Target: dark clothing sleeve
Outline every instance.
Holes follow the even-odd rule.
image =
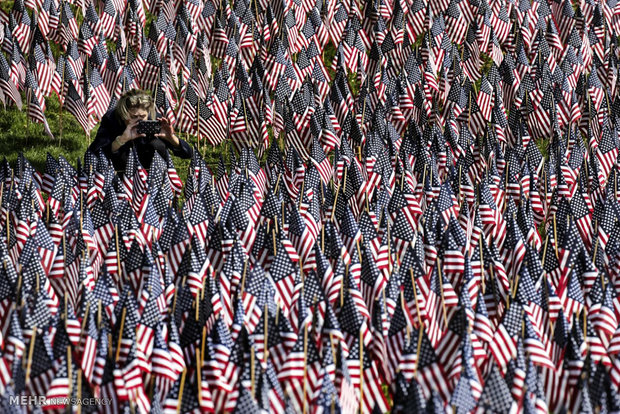
[[[103,116],[95,138],[88,149],[96,153],[100,148],[108,158],[112,159],[113,157],[111,150],[111,146],[116,137],[122,135],[125,129],[121,123],[116,118],[114,114],[114,110],[110,110]]]
[[[140,162],[145,168],[149,168],[156,150],[165,160],[168,156],[168,149],[174,155],[181,158],[191,158],[192,154],[192,149],[187,142],[179,138],[180,144],[177,148],[166,141],[157,138],[153,139],[143,138],[139,138],[131,141],[123,146],[116,152],[112,152],[111,147],[113,142],[118,136],[122,135],[126,127],[124,123],[115,116],[114,108],[103,116],[96,136],[89,148],[92,152],[97,152],[101,149],[106,156],[111,160],[114,166],[117,171],[124,171],[129,156],[132,148],[135,148]]]

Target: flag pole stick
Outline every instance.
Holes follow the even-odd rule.
[[[29,111],[31,94],[31,90],[29,87],[26,91],[26,128],[27,132],[29,128]],[[28,133],[26,136],[28,137]]]
[[[195,305],[195,320],[197,321],[199,320],[200,304],[200,299],[198,295],[197,296],[194,301]]]
[[[363,407],[364,403],[363,402],[363,394],[364,376],[363,359],[364,361],[363,350],[364,346],[363,337],[363,333],[360,329],[360,339],[359,337],[360,343],[360,413],[364,413]]]
[[[206,335],[207,331],[206,326],[203,326],[202,334],[201,353],[201,367],[204,360],[205,351],[206,339]]]
[[[90,306],[90,302],[87,302],[86,305],[84,316],[82,322],[80,334],[80,340],[78,345],[81,345],[82,342],[84,337],[84,331],[87,321],[89,314]]]
[[[129,46],[130,46],[128,41],[126,41],[125,52],[125,56],[123,64],[124,68],[123,67],[123,72],[125,72],[125,68],[127,67],[128,54]],[[123,76],[123,83],[122,92],[124,93],[126,89],[126,76]]]
[[[269,315],[267,302],[266,304],[265,302],[264,309],[264,352],[263,354],[264,364],[266,368],[268,356],[269,351],[268,350],[268,319]]]
[[[6,213],[6,217],[5,221],[6,227],[6,239],[7,247],[10,243],[10,217],[9,213],[11,208],[7,208]],[[9,189],[9,193],[11,193],[13,188],[14,178],[14,174],[12,169],[11,172],[11,184]],[[63,232],[63,240],[64,242],[65,232]],[[6,266],[6,261],[4,261],[4,265]]]
[[[506,165],[505,178],[505,190],[507,190],[508,186],[508,177],[509,171],[510,161],[507,161]],[[502,214],[505,211],[507,207],[507,204],[504,200],[504,206]]]
[[[30,344],[29,345],[29,349],[27,362],[26,375],[25,383],[29,385],[32,365],[32,360],[34,348],[34,346],[36,339],[36,335],[37,329],[36,325],[34,325],[32,330],[33,332]]]
[[[448,326],[447,315],[445,304],[443,285],[443,281],[441,269],[439,263],[439,258],[436,258],[436,262],[437,268],[440,284],[440,290],[442,306],[445,328],[449,327]]]
[[[331,332],[329,333],[330,343],[330,348],[331,350],[334,363],[338,362],[337,361],[337,355],[334,343],[333,333]]]
[[[90,87],[89,72],[89,57],[90,56],[86,55],[85,69],[86,73],[85,74],[87,85],[87,89],[91,88]],[[87,119],[88,123],[89,131],[87,134],[85,130],[85,134],[87,138],[87,143],[89,146],[91,137],[90,135],[91,129],[90,121],[92,118],[90,114],[88,114],[88,118]],[[88,107],[87,109],[86,107],[87,111],[88,113]]]
[[[244,290],[245,281],[246,277],[248,261],[246,260],[244,263],[244,265],[241,282],[240,292],[240,296],[243,296]]]
[[[71,346],[67,344],[66,350],[67,348],[67,363],[68,383],[68,395],[71,396],[72,394],[72,363]]]
[[[480,253],[481,267],[481,277],[482,293],[484,294],[486,291],[486,280],[484,262],[484,256],[482,242],[482,234],[481,234],[478,241]]]
[[[517,273],[517,274],[513,280],[513,284],[512,288],[511,295],[513,298],[516,296],[517,287],[518,287],[520,273]]]
[[[97,327],[99,330],[101,326],[102,314],[102,300],[100,299],[98,299],[98,306],[97,323]]]
[[[421,329],[422,323],[422,322],[420,310],[418,300],[417,290],[413,269],[411,266],[410,271],[412,286],[414,293],[414,299],[416,308],[416,312],[418,319],[418,325]]]
[[[416,374],[418,369],[420,357],[421,343],[422,345],[423,329],[425,328],[421,324],[418,330],[418,339],[416,353],[416,361],[414,367],[414,377]]]
[[[400,293],[401,305],[401,309],[405,316],[406,315],[408,314],[407,308],[405,304],[404,295],[404,290],[401,290]],[[408,323],[406,326],[406,340],[408,344],[410,341],[411,329]]]
[[[344,287],[345,281],[343,277],[340,288],[340,308],[344,307],[343,306],[344,298]],[[345,266],[345,275],[347,275],[348,277],[349,271],[349,266],[347,263]]]
[[[185,383],[186,371],[187,369],[185,368],[182,373],[178,396],[177,407],[177,414],[180,414],[181,410],[182,399],[184,384]]]
[[[304,361],[303,384],[303,414],[307,414],[307,406],[306,402],[307,396],[307,364],[308,330],[307,324],[304,324],[304,341],[303,345],[304,349]]]
[[[325,248],[324,243],[325,245],[325,227],[323,224],[321,227],[321,252],[324,253]]]
[[[199,347],[196,347],[196,365],[197,363],[196,371],[196,375],[198,390],[198,396],[199,406],[202,408],[203,401],[202,396],[202,384],[201,367],[202,363],[201,356],[201,351]]]
[[[587,338],[587,309],[584,307],[582,314],[583,316],[583,333]],[[589,341],[583,341],[585,342],[587,348],[587,342]]]
[[[592,258],[594,264],[596,260],[597,248],[598,250],[599,239],[598,234],[594,245],[593,253]],[[596,218],[594,221],[594,228],[597,229],[597,235],[598,233],[598,224]]]
[[[250,366],[251,386],[251,394],[254,399],[255,395],[255,353],[254,346],[251,346],[250,351]]]
[[[63,95],[65,79],[66,64],[67,64],[66,60],[65,58],[63,65],[62,76],[62,80],[60,90],[61,88],[59,99],[59,142],[58,144],[60,148],[63,134],[63,121],[62,115],[63,111],[64,101],[61,97]]]
[[[175,285],[174,300],[173,298],[172,313],[173,315],[175,312],[178,294],[178,287],[177,289]],[[187,276],[184,276],[181,282],[181,286],[185,285],[186,277]]]
[[[301,210],[301,205],[303,201],[304,190],[305,182],[305,177],[304,180],[302,182],[300,194],[299,207]]]
[[[392,275],[392,261],[391,240],[389,220],[386,216],[387,245],[388,251],[388,273]],[[384,303],[385,301],[385,289],[383,289],[384,293]]]
[[[118,228],[118,224],[115,224],[115,242],[116,254],[118,278],[121,287],[122,289],[123,284],[121,268],[120,254],[119,249],[119,239]],[[63,233],[63,237],[64,239],[64,235]]]
[[[196,116],[197,122],[196,127],[197,145],[200,146],[201,137],[200,130],[200,97],[197,93],[197,103]],[[203,142],[203,152],[206,151],[206,146]]]
[[[556,215],[557,214],[554,214],[553,219],[553,225],[554,239],[554,243],[556,258],[560,259],[559,258],[558,249],[557,243],[558,244],[557,232]]]
[[[121,319],[121,323],[117,344],[117,348],[115,357],[115,361],[118,362],[120,354],[122,338],[123,335],[124,325],[126,314],[126,307],[123,307]]]
[[[335,210],[338,198],[338,195],[340,191],[340,182],[337,187],[335,197],[334,195],[334,200],[332,208],[331,216],[331,220],[333,223],[335,216]],[[345,175],[347,170],[345,168]]]
[[[82,373],[81,368],[78,367],[77,372],[77,389],[76,391],[77,395],[77,399],[80,400],[81,398],[82,378]],[[81,414],[81,404],[77,404],[77,414]]]

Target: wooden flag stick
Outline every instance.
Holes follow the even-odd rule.
[[[269,316],[267,303],[265,303],[264,308],[264,353],[263,358],[265,367],[267,364],[267,360],[269,351],[268,350],[268,316]]]
[[[241,282],[240,293],[241,297],[242,297],[244,292],[244,288],[247,270],[248,261],[246,260],[244,263],[244,265]]]
[[[77,374],[77,388],[76,392],[78,401],[79,400],[81,400],[82,379],[82,373],[81,368],[78,367]],[[81,404],[77,404],[77,414],[81,414]]]
[[[17,300],[16,301],[20,306],[23,305],[23,300],[21,288],[22,284],[23,278],[21,271],[21,264],[19,270],[20,272],[18,277],[16,291],[19,296]]]
[[[255,395],[255,351],[253,346],[251,346],[250,351],[250,366],[251,386],[251,394],[254,399]]]
[[[304,341],[303,345],[304,349],[304,362],[303,385],[303,414],[307,414],[307,406],[306,402],[307,398],[307,351],[308,343],[307,345],[308,337],[308,328],[306,323],[304,326]]]
[[[442,306],[444,321],[446,330],[448,326],[447,315],[445,304],[443,285],[443,281],[441,269],[439,265],[439,257],[438,259],[437,257],[436,262],[438,273],[440,284],[440,290]]]
[[[31,341],[29,345],[29,349],[27,361],[26,375],[25,384],[29,384],[30,380],[30,376],[32,365],[32,360],[35,342],[36,338],[37,328],[35,324],[32,329],[33,333],[32,334]]]
[[[172,314],[174,314],[175,313],[177,300],[178,294],[178,288],[175,288],[174,296],[173,300],[172,309]],[[181,282],[181,285],[178,286],[185,286],[186,276],[184,276]]]
[[[345,280],[342,280],[340,288],[340,305],[341,309],[343,307],[344,297],[344,288]],[[347,263],[345,266],[345,275],[349,275],[348,274],[349,265]]]
[[[513,284],[512,288],[511,295],[513,298],[516,296],[516,293],[519,281],[519,273],[517,273],[517,274],[513,280]]]
[[[4,183],[0,183],[0,207],[2,206],[2,202],[4,197]],[[49,199],[48,197],[47,204],[48,210],[49,208]],[[49,222],[49,210],[48,213],[48,217],[47,221]],[[8,241],[7,242],[8,244]]]
[[[181,411],[182,399],[184,384],[185,383],[186,371],[187,369],[185,368],[182,373],[179,389],[177,407],[177,414],[180,414]]]
[[[554,239],[554,243],[556,258],[560,259],[559,258],[558,249],[557,243],[558,245],[557,230],[556,220],[556,216],[554,213],[553,219],[553,223]]]
[[[6,213],[6,217],[5,221],[6,225],[6,242],[8,246],[10,242],[10,227],[11,229],[10,221],[10,217],[9,215],[10,209],[7,209]],[[63,239],[64,237],[64,231],[63,233]]]
[[[89,314],[90,306],[90,302],[87,302],[81,326],[80,336],[80,340],[79,344],[80,346],[84,337],[84,332]]]
[[[127,67],[128,54],[129,46],[129,42],[127,42],[125,48],[125,60],[124,58],[123,66]],[[126,90],[126,76],[124,76],[123,79],[123,86],[122,88],[124,93]],[[123,68],[123,73],[125,69],[126,68]]]
[[[423,327],[422,324],[419,328],[418,333],[418,338],[416,354],[416,361],[414,367],[414,376],[416,375],[419,364],[421,347],[423,334]]]
[[[118,362],[120,354],[122,337],[123,335],[124,325],[126,314],[126,307],[123,307],[121,318],[121,323],[117,344],[117,348],[115,357],[115,361]]]
[[[279,185],[280,180],[282,175],[281,171],[278,175],[275,186],[274,187],[274,194],[277,193]]]
[[[598,250],[599,239],[597,235],[594,246],[592,260],[594,264],[596,260],[597,248]]]
[[[194,303],[195,303],[195,320],[198,321],[199,319],[200,301],[198,296],[197,296]]]
[[[196,362],[197,366],[196,369],[196,373],[198,392],[198,398],[200,407],[202,407],[202,384],[201,367],[202,363],[201,356],[201,352],[200,348],[196,347]]]
[[[65,330],[69,331],[68,330],[68,298],[66,294],[64,296],[64,310],[65,326]],[[6,268],[5,269],[6,271]]]
[[[408,314],[406,304],[405,306],[404,294],[404,290],[401,290],[400,292],[401,304],[401,308],[405,316]],[[409,343],[410,339],[411,331],[409,324],[407,324],[406,327],[406,343]]]
[[[363,351],[364,346],[363,337],[363,333],[360,329],[360,339],[359,337],[360,343],[360,412],[362,413],[364,412],[363,407],[363,390],[364,380],[363,382],[364,374],[363,362],[364,358]]]
[[[72,394],[72,363],[71,346],[67,344],[67,371],[69,383],[68,386],[68,395],[71,396]]]
[[[116,224],[115,227],[115,240],[116,256],[118,272],[118,277],[121,289],[123,286],[123,281],[121,269],[120,253],[119,246],[119,241],[118,224]]]
[[[486,290],[486,284],[485,286],[486,281],[484,263],[484,257],[482,241],[482,233],[479,237],[479,244],[481,263],[481,277],[482,293],[484,294]]]
[[[301,210],[301,205],[303,201],[304,190],[305,182],[305,178],[303,182],[302,180],[301,190],[299,194],[300,194],[299,207]]]
[[[584,337],[587,337],[587,311],[585,307],[584,308],[582,313],[583,317],[583,333]],[[587,341],[584,341],[586,344],[587,347]]]
[[[549,234],[547,233],[545,240],[545,244],[543,249],[543,253],[541,263],[543,267],[544,267],[546,255],[549,238]]]
[[[334,343],[333,333],[331,332],[329,333],[330,341],[330,346],[334,363],[336,363],[337,359],[337,354]]]
[[[340,182],[336,190],[336,193],[334,197],[334,200],[332,208],[331,220],[333,223],[335,216],[335,210],[340,190]],[[346,171],[345,169],[345,173],[346,175]]]
[[[28,88],[26,91],[26,128],[28,131],[29,127],[30,120],[29,113],[30,101],[31,93],[32,89]],[[26,145],[28,143],[27,139],[26,141]],[[28,133],[27,136],[29,135]]]
[[[422,320],[419,306],[417,293],[417,289],[414,276],[413,268],[410,268],[410,271],[412,286],[414,293],[414,298],[416,307],[416,311],[418,319],[418,326],[421,327],[422,325]]]
[[[59,113],[58,117],[59,123],[59,142],[58,144],[60,148],[62,140],[63,132],[63,125],[62,118],[63,106],[64,100],[63,99],[59,99]],[[67,62],[64,60],[62,71],[62,75],[61,90],[64,90],[65,75],[66,67]],[[63,95],[62,92],[61,95]]]
[[[202,365],[203,360],[204,362],[205,349],[206,341],[206,337],[207,331],[206,326],[203,326],[202,334],[201,351],[201,367]]]

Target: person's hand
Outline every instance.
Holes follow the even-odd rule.
[[[137,129],[138,120],[135,120],[128,123],[122,135],[115,138],[111,145],[111,152],[116,153],[119,149],[132,140],[147,136],[144,134],[138,134]]]
[[[117,141],[120,146],[122,146],[131,141],[139,138],[146,137],[146,134],[139,134],[137,131],[139,120],[130,121],[127,125],[122,135],[117,138]]]
[[[167,141],[171,143],[175,147],[180,145],[180,142],[178,138],[175,134],[174,128],[170,121],[166,117],[162,117],[157,119],[161,124],[161,132],[154,136]]]

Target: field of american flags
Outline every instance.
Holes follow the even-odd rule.
[[[4,160],[0,170],[0,412],[17,413],[39,410],[14,404],[21,397],[46,397],[55,402],[42,411],[195,413],[202,412],[585,412],[620,411],[620,256],[618,44],[620,6],[611,1],[395,0],[358,1],[272,0],[148,0],[21,0],[2,4],[0,15],[0,100],[8,109],[0,115]],[[151,89],[159,112],[173,119],[178,132],[197,146],[190,162],[157,156],[147,171],[132,153],[124,174],[117,174],[103,155],[84,152],[103,114],[129,88]],[[61,402],[86,397],[109,401],[110,405],[65,407]]]

